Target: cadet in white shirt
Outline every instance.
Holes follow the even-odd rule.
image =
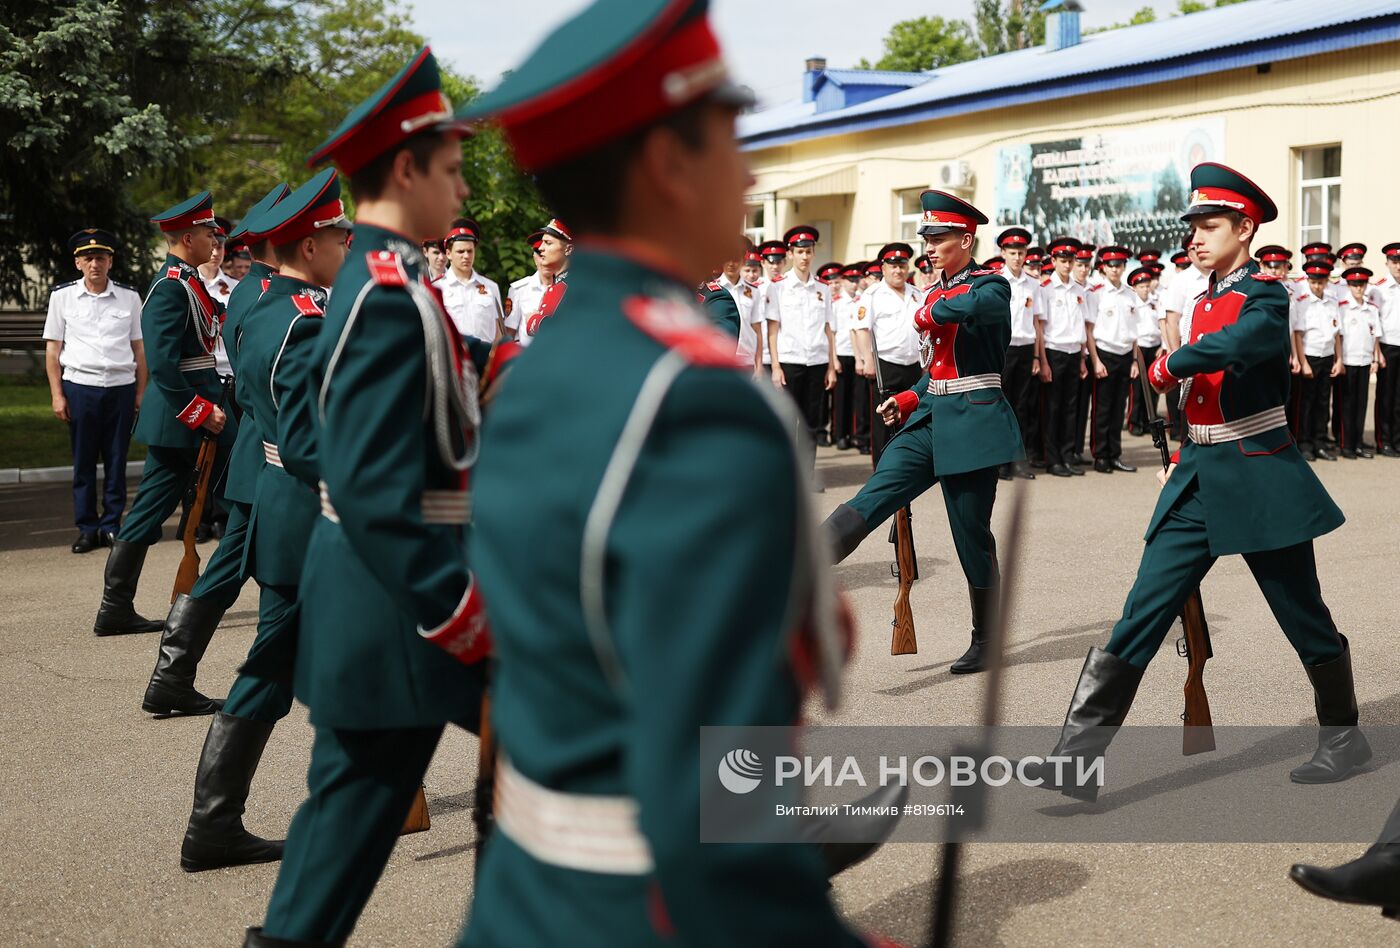
[[[1330,392],[1333,378],[1342,374],[1340,328],[1337,302],[1329,291],[1329,278],[1332,267],[1322,259],[1314,259],[1303,266],[1309,289],[1294,297],[1291,305],[1290,322],[1298,351],[1302,354],[1302,395],[1299,411],[1299,448],[1307,460],[1336,460],[1326,447]]]
[[[233,289],[240,281],[223,270],[226,253],[244,245],[228,246],[227,235],[232,229],[231,221],[222,217],[216,217],[215,250],[209,261],[197,267],[202,281],[212,297],[226,306]],[[214,353],[217,373],[222,377],[233,376],[232,366],[221,334],[216,342]],[[205,510],[211,510],[214,505],[208,505]]]
[[[807,448],[811,466],[815,470],[815,449],[822,418],[822,407],[825,393],[834,387],[837,375],[830,288],[817,279],[812,269],[814,247],[819,237],[817,230],[807,225],[799,225],[788,230],[784,236],[792,271],[768,287],[765,313],[769,346],[775,357],[772,366],[772,378],[775,385],[786,389],[797,404],[809,437]]]
[[[1161,320],[1153,299],[1153,285],[1155,278],[1153,269],[1144,266],[1132,271],[1127,278],[1128,284],[1138,298],[1138,329],[1137,344],[1146,364],[1150,366],[1157,356],[1162,343]],[[1139,436],[1146,434],[1148,425],[1146,407],[1141,386],[1135,379],[1129,387],[1129,429],[1132,434]],[[1151,394],[1151,403],[1155,412],[1158,406],[1158,393],[1149,387]]]
[[[1004,261],[1002,273],[1010,285],[1010,305],[1011,334],[1002,379],[1002,388],[1017,418],[1023,438],[1023,445],[1028,457],[1034,457],[1040,441],[1040,407],[1039,403],[1041,366],[1044,355],[1044,313],[1041,298],[1039,276],[1027,268],[1028,251],[1032,238],[1028,229],[1012,227],[1003,231],[996,240]],[[1000,475],[1004,480],[1016,475],[1034,480],[1028,464],[1023,461],[1003,465]]]
[[[760,331],[760,347],[762,351],[762,365],[768,367],[771,374],[772,356],[768,340],[769,299],[772,285],[783,279],[783,271],[787,256],[787,246],[780,240],[770,240],[762,243],[758,249],[763,275],[756,285],[756,307],[759,317],[764,324]]]
[[[849,450],[852,446],[854,381],[856,377],[856,362],[852,334],[852,299],[847,292],[847,286],[843,278],[844,265],[833,262],[818,267],[818,277],[830,287],[832,299],[832,315],[835,337],[834,341],[837,360],[837,379],[831,393],[831,443],[840,450]]]
[[[1088,430],[1090,423],[1094,377],[1091,363],[1085,362],[1089,370],[1081,379],[1075,423],[1075,439],[1073,451],[1070,457],[1071,467],[1089,463],[1085,454]],[[1100,284],[1096,279],[1097,275],[1092,266],[1095,252],[1093,245],[1086,244],[1077,251],[1076,258],[1071,270],[1072,278],[1084,291],[1088,310],[1085,317],[1091,316],[1097,301],[1097,290]]]
[[[147,376],[140,318],[142,299],[134,289],[109,279],[116,241],[108,230],[88,228],[73,235],[69,241],[81,279],[53,289],[43,332],[46,343],[46,367],[55,417],[68,424],[73,457],[73,488],[75,523],[79,533],[71,552],[86,553],[100,545],[110,546],[126,506],[126,465],[130,437]],[[99,519],[96,500],[96,465],[100,455],[105,468],[102,515]]]
[[[739,282],[734,289],[736,301],[739,306],[742,324],[738,353],[743,359],[745,365],[751,365],[756,379],[762,376],[762,357],[764,350],[764,340],[761,287],[762,273],[762,259],[757,250],[746,239],[746,249],[739,271]]]
[[[885,390],[877,394],[874,400],[877,405],[898,393],[912,389],[923,374],[919,335],[913,320],[925,297],[908,279],[913,250],[908,243],[894,242],[881,247],[878,256],[883,278],[864,293],[857,307],[857,324],[872,327],[861,331],[874,333],[874,352],[878,352],[881,376]],[[884,424],[874,424],[871,430],[872,450],[878,456],[895,432]]]
[[[1081,380],[1087,376],[1084,347],[1086,319],[1090,306],[1086,289],[1071,278],[1076,255],[1082,244],[1074,238],[1062,237],[1052,241],[1049,248],[1055,271],[1042,284],[1041,290],[1045,321],[1043,335],[1050,376],[1044,388],[1045,404],[1044,452],[1048,472],[1059,477],[1083,474],[1082,468],[1070,463],[1075,447],[1075,429]]]
[[[1131,385],[1138,375],[1135,353],[1140,328],[1139,301],[1137,293],[1122,280],[1131,251],[1118,245],[1101,248],[1099,257],[1105,282],[1094,291],[1095,305],[1086,318],[1086,340],[1094,382],[1092,391],[1093,437],[1091,442],[1095,470],[1100,473],[1135,472],[1135,467],[1122,461],[1121,435]]]
[[[864,275],[868,263],[863,261],[845,266],[842,271],[843,291],[841,302],[842,309],[836,320],[838,339],[843,335],[849,340],[852,356],[852,364],[848,382],[851,392],[850,445],[862,454],[868,454],[870,450],[870,422],[872,403],[870,379],[873,369],[868,333],[857,332],[862,325],[870,326],[869,314],[862,306],[862,293],[871,281]],[[838,378],[838,387],[843,383]]]
[[[1350,292],[1350,297],[1338,304],[1344,372],[1343,415],[1339,441],[1343,459],[1372,458],[1374,454],[1362,443],[1371,376],[1374,370],[1385,365],[1380,346],[1382,328],[1379,309],[1367,299],[1373,272],[1364,267],[1350,267],[1341,275]]]
[[[474,270],[475,255],[480,237],[480,226],[471,218],[456,218],[443,241],[449,266],[447,272],[433,284],[441,293],[445,308],[460,333],[493,344],[505,331],[505,314],[497,284]]]
[[[427,264],[426,270],[429,281],[434,282],[439,279],[445,274],[447,263],[442,240],[425,240],[420,244]]]
[[[535,274],[516,281],[510,285],[504,320],[504,329],[511,330],[521,346],[528,346],[533,340],[531,318],[538,313],[544,300],[545,291],[558,280],[564,279],[572,250],[572,237],[562,223],[553,219],[549,225],[530,235],[537,270]]]
[[[1378,453],[1386,457],[1400,457],[1400,452],[1395,443],[1400,437],[1400,242],[1386,244],[1381,250],[1386,256],[1388,274],[1373,282],[1370,292],[1371,299],[1380,311],[1382,329],[1381,350],[1386,363],[1377,376],[1376,442]]]

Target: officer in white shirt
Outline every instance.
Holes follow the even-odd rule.
[[[1080,466],[1070,463],[1075,447],[1075,429],[1081,380],[1087,376],[1084,347],[1086,338],[1085,328],[1089,305],[1087,289],[1073,280],[1072,271],[1081,243],[1075,238],[1061,237],[1050,242],[1049,253],[1055,270],[1041,285],[1042,305],[1045,316],[1043,336],[1050,377],[1044,384],[1045,411],[1044,448],[1047,471],[1054,476],[1064,477],[1084,474]]]
[[[1161,320],[1153,298],[1154,269],[1144,266],[1130,272],[1126,281],[1138,298],[1138,334],[1136,342],[1146,364],[1150,366],[1157,356],[1162,343]],[[1148,427],[1147,413],[1141,385],[1135,379],[1129,387],[1129,431],[1136,436],[1145,435]],[[1154,412],[1158,405],[1158,393],[1149,386]]]
[[[460,334],[491,343],[495,342],[504,332],[505,315],[497,284],[474,270],[474,260],[480,237],[480,228],[475,220],[463,217],[454,220],[448,234],[443,238],[448,264],[447,272],[433,284],[442,294],[444,306]]]
[[[1100,473],[1135,472],[1136,468],[1122,460],[1121,435],[1130,389],[1138,374],[1135,353],[1141,327],[1140,302],[1138,295],[1123,279],[1130,250],[1121,246],[1108,246],[1100,249],[1099,258],[1104,283],[1094,291],[1095,305],[1086,318],[1086,344],[1092,369],[1092,449],[1095,470]]]
[[[772,365],[772,378],[775,385],[786,389],[797,404],[809,436],[807,448],[813,470],[815,466],[815,449],[822,418],[822,405],[826,392],[834,387],[837,375],[830,288],[818,280],[813,271],[814,246],[819,239],[819,231],[808,225],[799,225],[787,230],[784,239],[792,269],[785,277],[769,286],[766,296],[766,317],[769,348],[776,355]]]
[[[1338,303],[1329,291],[1332,267],[1324,259],[1314,259],[1303,265],[1308,285],[1307,290],[1295,296],[1291,304],[1290,323],[1298,351],[1302,353],[1302,395],[1299,411],[1299,448],[1307,460],[1337,460],[1327,449],[1326,440],[1332,379],[1343,374]]]
[[[1344,385],[1342,405],[1343,417],[1339,439],[1342,458],[1374,458],[1373,452],[1364,445],[1363,436],[1372,370],[1385,366],[1380,347],[1382,328],[1380,312],[1368,298],[1372,271],[1364,267],[1349,267],[1341,276],[1351,295],[1338,304],[1341,338]]]
[[[548,225],[530,236],[537,270],[535,274],[516,281],[510,285],[508,292],[508,304],[505,308],[504,328],[514,332],[515,339],[522,346],[528,346],[533,340],[531,317],[537,314],[544,300],[545,291],[555,282],[565,278],[573,247],[572,235],[562,221],[554,218]]]
[[[874,333],[872,351],[877,353],[884,390],[874,396],[876,406],[896,394],[913,388],[923,374],[919,333],[913,323],[925,297],[909,280],[909,264],[914,252],[908,243],[894,242],[882,247],[877,256],[883,278],[863,293],[857,308],[857,325],[870,327],[859,331]],[[873,424],[871,429],[872,449],[878,456],[895,432],[884,424]]]
[[[754,253],[754,263],[758,263],[757,256],[747,238],[742,238],[741,253],[737,259],[725,262],[717,280],[728,291],[735,301],[740,315],[740,325],[736,353],[739,363],[757,372],[761,366],[757,354],[758,333],[755,328],[753,314],[755,299],[754,288],[744,279],[743,272],[750,253]]]
[[[1377,376],[1377,399],[1376,422],[1377,452],[1386,457],[1400,457],[1400,452],[1395,443],[1400,437],[1400,241],[1383,246],[1388,273],[1373,282],[1370,291],[1371,301],[1379,308],[1382,328],[1381,351],[1386,363]]]
[[[1012,227],[1003,231],[996,240],[1005,264],[1001,271],[1010,286],[1011,335],[1003,373],[1002,388],[1018,420],[1027,457],[1034,456],[1033,446],[1039,447],[1040,435],[1039,403],[1041,367],[1044,356],[1044,313],[1041,300],[1039,276],[1028,268],[1028,251],[1032,237],[1028,229]],[[1004,465],[1000,473],[1003,480],[1015,475],[1035,479],[1026,461]]]
[[[769,240],[759,245],[759,251],[762,274],[756,285],[756,308],[758,317],[765,323],[760,330],[759,345],[762,351],[761,361],[771,375],[772,355],[768,342],[767,322],[770,308],[769,303],[772,285],[783,280],[784,265],[787,259],[787,247],[781,240]]]
[[[43,332],[46,343],[46,367],[55,417],[68,424],[73,457],[73,488],[75,519],[78,535],[71,548],[74,553],[87,553],[100,545],[109,546],[117,531],[126,502],[126,465],[130,437],[147,376],[140,318],[142,299],[135,290],[108,278],[116,246],[115,237],[105,229],[87,228],[73,235],[69,241],[81,279],[53,289]],[[105,468],[102,515],[99,519],[96,500],[96,465],[100,454]]]

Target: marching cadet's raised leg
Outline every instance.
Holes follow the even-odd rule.
[[[1397,803],[1374,844],[1358,859],[1333,868],[1327,868],[1305,864],[1293,864],[1289,876],[1306,890],[1323,897],[1352,904],[1379,906],[1386,917],[1400,920],[1400,803]]]
[[[212,477],[218,483],[236,428],[217,405],[220,386],[213,353],[219,337],[222,306],[208,294],[196,267],[212,258],[215,247],[213,201],[206,191],[152,218],[164,232],[169,254],[151,284],[142,308],[142,327],[150,379],[133,436],[148,445],[148,454],[141,482],[131,508],[113,544],[105,572],[102,600],[94,624],[94,633],[104,635],[160,631],[162,622],[143,618],[134,611],[134,599],[148,547],[160,537],[161,525],[175,509],[189,482],[202,429],[220,437],[221,448]]]

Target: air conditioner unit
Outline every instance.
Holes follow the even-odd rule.
[[[933,184],[933,188],[952,189],[970,187],[972,179],[972,171],[969,163],[961,160],[951,160],[942,162],[937,166]]]

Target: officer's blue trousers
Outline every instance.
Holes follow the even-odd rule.
[[[91,386],[63,380],[62,390],[68,406],[70,439],[73,461],[73,485],[75,525],[82,533],[118,532],[126,502],[126,465],[135,412],[135,383],[111,387]],[[96,499],[96,467],[100,457],[105,467],[102,516],[99,520]]]
[[[190,484],[197,455],[197,448],[174,448],[149,445],[141,482],[118,538],[126,542],[149,546],[160,540],[162,524],[173,513]],[[221,495],[229,452],[228,448],[221,446],[216,454],[210,482],[210,496]]]
[[[1114,628],[1105,650],[1139,668],[1147,668],[1191,592],[1196,590],[1217,559],[1209,550],[1204,505],[1199,496],[1199,482],[1194,478],[1145,546],[1136,580],[1124,606],[1123,615]],[[1340,656],[1345,649],[1320,592],[1312,541],[1276,550],[1245,553],[1244,558],[1280,626],[1305,666],[1322,664]]]
[[[293,701],[292,683],[296,654],[296,636],[299,613],[296,586],[269,585],[261,586],[257,633],[244,664],[229,693],[223,708],[225,714],[270,723],[276,723],[289,712]]]
[[[247,579],[243,568],[244,554],[251,505],[236,501],[226,500],[229,516],[224,534],[190,592],[191,597],[214,604],[224,611],[232,607]]]
[[[990,525],[998,481],[997,468],[991,467],[970,472],[941,476],[936,472],[931,425],[926,423],[899,433],[884,449],[875,472],[856,496],[846,504],[860,514],[872,530],[941,480],[946,511],[957,553],[969,586],[979,588],[994,586],[997,575],[995,542]]]
[[[289,828],[284,855],[263,926],[264,935],[280,939],[336,943],[348,937],[367,903],[400,834],[409,809],[442,734],[442,725],[422,728],[364,731],[316,727],[308,778],[309,796],[298,810]]]

